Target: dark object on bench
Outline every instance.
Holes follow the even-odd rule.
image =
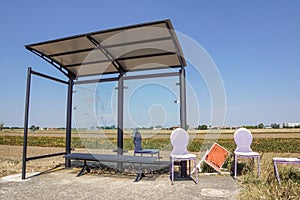
[[[140,164],[139,169],[136,177],[135,182],[137,182],[142,179],[145,175],[143,172],[142,168],[142,164],[162,165],[166,165],[170,163],[166,162],[160,161],[156,161],[158,157],[145,157],[135,156],[119,155],[99,154],[78,153],[71,153],[73,154],[69,154],[65,155],[65,158],[72,160],[82,160],[84,161],[84,165],[82,169],[78,175],[76,176],[80,176],[83,175],[85,171],[90,172],[90,170],[86,163],[86,161],[99,161],[104,162],[127,163]]]

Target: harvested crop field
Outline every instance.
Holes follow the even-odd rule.
[[[300,138],[300,129],[251,129],[254,138]],[[210,136],[210,135],[215,136],[221,139],[232,139],[235,130],[191,130],[187,132],[189,132],[190,136],[196,139],[203,139]],[[94,131],[72,131],[72,138],[89,137],[94,137],[99,138],[103,137],[110,138],[116,138],[117,134],[117,130],[98,130]],[[157,138],[161,139],[165,138],[169,138],[172,130],[141,130],[141,134],[143,135],[143,138],[153,138],[153,139]],[[44,136],[47,137],[65,137],[65,131],[61,130],[57,131],[52,131],[43,130],[37,131],[29,132],[29,136],[38,137]],[[0,132],[0,136],[23,136],[23,130],[4,130]],[[124,130],[124,138],[131,138],[132,130]]]
[[[261,158],[262,176],[258,180],[255,175],[256,169],[250,166],[252,164],[242,160],[240,162],[243,169],[238,180],[232,183],[240,183],[241,191],[240,198],[245,199],[269,199],[273,197],[280,199],[296,199],[299,195],[299,179],[300,175],[298,166],[279,166],[279,170],[282,176],[282,186],[279,187],[274,176],[272,165],[272,157],[300,157],[300,129],[276,129],[268,130],[262,129],[252,130],[254,139],[252,144],[252,148],[261,154]],[[0,131],[0,177],[15,174],[20,174],[22,166],[22,153],[23,131]],[[102,151],[110,154],[116,145],[116,133],[113,129],[102,132],[97,131],[85,133],[78,133],[74,132],[72,136],[72,147],[76,148],[76,152],[96,151],[100,148],[106,147]],[[64,152],[65,136],[63,131],[38,131],[29,133],[28,157],[54,153]],[[202,147],[204,141],[210,141],[210,139],[215,137],[217,142],[232,152],[235,147],[233,139],[233,134],[234,130],[219,130],[207,135],[207,131],[191,131],[189,135],[193,138],[189,147],[190,152],[197,154],[199,161],[200,157],[199,151]],[[60,156],[36,160],[27,162],[27,172],[44,172],[48,170],[55,169],[64,168],[64,158]],[[143,137],[143,146],[146,148],[157,148],[161,149],[170,143],[169,140],[170,131],[165,130],[160,132],[146,131],[142,131]],[[124,148],[128,150],[128,154],[132,154],[133,145],[131,139],[131,131],[124,132]],[[79,166],[83,163],[75,163],[75,172],[72,172],[70,177],[73,181],[73,177],[80,170]],[[162,154],[164,159],[168,160],[169,154],[171,149],[165,148]],[[231,168],[233,159],[231,156],[227,169]],[[198,185],[198,190],[205,190],[204,185]],[[107,177],[96,173],[94,176],[99,178]],[[110,145],[103,146],[105,141],[109,141]],[[55,172],[50,176],[55,176],[61,173]],[[64,172],[63,171],[62,176],[70,176]],[[233,181],[229,175],[228,180],[224,177],[228,181]],[[215,177],[217,182],[222,177]],[[200,176],[202,180],[207,179]],[[167,173],[163,176],[167,178]],[[209,177],[207,181],[212,180]],[[238,190],[234,189],[235,193]],[[108,177],[115,177],[110,175]]]

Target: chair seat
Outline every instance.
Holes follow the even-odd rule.
[[[196,157],[196,155],[194,154],[181,154],[183,155],[170,154],[170,157],[173,159],[195,159]]]
[[[259,156],[259,153],[255,152],[241,152],[235,151],[234,154],[241,156]]]
[[[300,158],[287,158],[275,157],[274,156],[273,161],[278,162],[293,162],[300,163]]]

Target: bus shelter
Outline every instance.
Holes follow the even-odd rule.
[[[139,24],[105,30],[72,36],[49,41],[26,45],[25,48],[43,59],[55,68],[65,76],[65,80],[35,71],[28,67],[25,105],[24,128],[23,158],[22,169],[22,179],[26,179],[26,162],[32,160],[55,156],[70,154],[72,149],[71,145],[72,123],[72,106],[73,89],[74,85],[114,81],[118,83],[117,112],[117,155],[123,155],[124,87],[124,80],[130,80],[152,78],[161,78],[174,76],[179,78],[180,98],[180,126],[186,130],[186,94],[185,71],[186,63],[177,37],[171,22],[168,18],[167,20],[158,21]],[[27,157],[27,146],[28,132],[31,80],[32,75],[41,77],[67,85],[66,133],[65,152],[37,156],[31,157]],[[65,158],[65,168],[71,167],[71,159]],[[173,69],[169,72],[165,70]]]

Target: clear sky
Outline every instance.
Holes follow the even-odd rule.
[[[0,5],[0,21],[1,27],[0,36],[0,92],[0,122],[4,122],[5,126],[23,126],[24,106],[27,67],[31,66],[38,71],[64,78],[63,76],[47,63],[25,49],[23,45],[73,35],[138,23],[165,19],[170,18],[175,29],[191,37],[204,47],[217,65],[224,83],[227,101],[225,125],[254,125],[261,122],[265,124],[288,122],[300,122],[300,13],[300,2],[295,0],[285,1],[187,1],[176,0],[164,1],[88,1],[31,1],[1,0]],[[30,124],[52,127],[65,126],[66,87],[34,77],[33,81]],[[199,124],[209,124],[209,95],[200,79],[193,78],[193,71],[187,68],[187,81],[196,88],[199,84],[199,89],[196,93],[201,111]]]

